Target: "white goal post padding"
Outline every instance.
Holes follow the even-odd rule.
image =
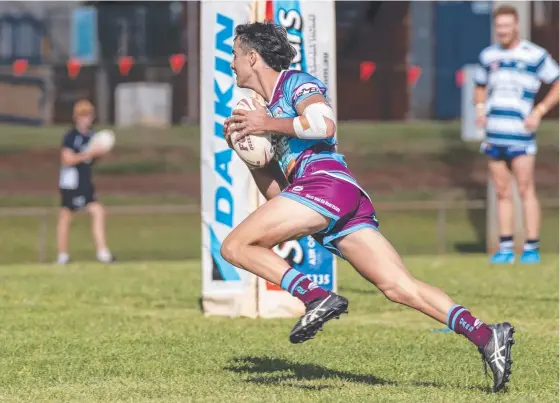
[[[235,26],[250,21],[273,20],[287,29],[290,41],[298,52],[291,68],[306,71],[322,80],[328,86],[330,102],[336,112],[336,83],[335,20],[334,1],[241,1],[234,2],[202,1],[201,6],[201,142],[202,222],[202,279],[203,309],[206,315],[261,317],[283,317],[300,315],[304,309],[301,303],[282,289],[228,263],[220,255],[221,244],[230,231],[260,205],[264,202],[246,166],[228,146],[222,135],[223,122],[231,113],[231,108],[243,97],[256,96],[249,91],[239,89],[235,84],[235,77],[230,67]],[[274,250],[295,268],[303,272],[327,289],[336,290],[336,261],[333,255],[316,243],[311,236],[277,246]]]

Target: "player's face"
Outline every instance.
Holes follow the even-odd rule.
[[[77,117],[76,118],[76,126],[81,129],[85,130],[90,128],[92,124],[94,119],[93,114],[85,114]]]
[[[514,15],[498,15],[495,19],[494,23],[495,25],[495,32],[497,39],[502,46],[507,47],[513,43],[518,37],[518,23]]]
[[[237,40],[234,41],[233,54],[233,60],[231,64],[231,68],[236,75],[237,86],[243,88],[247,85],[252,74],[252,68],[250,60],[250,52],[245,52],[239,45]]]

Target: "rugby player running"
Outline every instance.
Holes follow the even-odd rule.
[[[251,171],[257,185],[267,201],[238,225],[223,242],[221,254],[228,262],[280,286],[305,303],[306,311],[290,332],[291,343],[301,343],[313,338],[326,322],[347,312],[348,299],[322,288],[294,269],[286,266],[286,262],[270,249],[283,242],[311,235],[327,249],[346,260],[364,277],[376,286],[390,300],[413,308],[444,324],[457,333],[463,335],[476,346],[493,373],[493,388],[495,392],[504,388],[511,373],[511,351],[514,329],[510,323],[485,324],[439,289],[412,277],[392,245],[380,234],[372,202],[348,169],[343,156],[335,151],[336,120],[327,100],[327,90],[321,81],[306,73],[288,69],[295,55],[295,49],[290,45],[285,29],[276,24],[256,22],[237,26],[234,39],[232,67],[239,87],[253,90],[267,101],[266,109],[255,101],[255,111],[234,110],[224,124],[224,135],[231,147],[230,134],[235,130],[240,137],[268,132],[277,133],[277,162]],[[274,173],[278,166],[284,175],[285,181]]]

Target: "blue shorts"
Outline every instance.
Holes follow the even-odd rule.
[[[510,162],[516,157],[523,155],[535,155],[537,151],[537,147],[536,144],[532,144],[519,146],[500,146],[491,144],[486,142],[482,142],[480,149],[480,151],[489,157],[494,160],[500,160]]]

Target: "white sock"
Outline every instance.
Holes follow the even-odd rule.
[[[69,254],[67,253],[59,253],[57,259],[57,263],[60,264],[64,264],[68,263],[69,259]]]
[[[113,257],[112,256],[112,255],[108,248],[107,250],[105,247],[105,249],[101,249],[97,251],[97,259],[102,262],[106,263],[111,262]]]

